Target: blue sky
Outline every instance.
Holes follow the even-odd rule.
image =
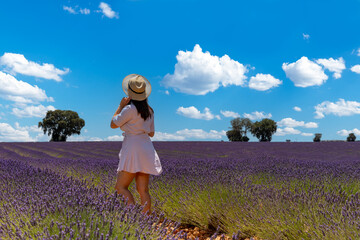
[[[225,133],[230,127],[230,120],[236,116],[249,117],[255,122],[267,116],[278,122],[278,130],[272,141],[311,141],[315,133],[323,133],[323,140],[344,139],[352,131],[360,138],[360,66],[359,1],[288,1],[279,0],[245,1],[161,0],[105,1],[13,1],[4,1],[0,10],[0,141],[48,141],[36,126],[48,110],[59,109],[77,111],[86,123],[81,135],[69,138],[74,141],[122,140],[121,131],[110,128],[110,120],[124,94],[121,88],[122,79],[128,74],[137,73],[147,77],[152,85],[152,92],[148,101],[155,111],[155,140],[208,140],[212,141],[227,140]],[[251,141],[258,140],[251,136]]]

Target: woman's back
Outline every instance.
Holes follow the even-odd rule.
[[[121,113],[116,118],[115,116],[114,122],[119,126],[121,130],[125,132],[125,134],[130,135],[149,134],[150,132],[154,132],[154,116],[153,112],[144,122],[144,120],[138,112],[136,107],[134,104],[130,103],[130,104],[125,106]]]

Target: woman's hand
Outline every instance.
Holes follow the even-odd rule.
[[[118,107],[114,115],[114,116],[120,113],[125,106],[130,102],[130,97],[126,97],[122,98],[122,99],[119,106]],[[118,127],[111,119],[111,125],[110,123],[111,128],[118,128]]]
[[[130,101],[131,100],[130,97],[123,97],[120,103],[120,108],[124,108]]]

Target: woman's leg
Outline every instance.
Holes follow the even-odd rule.
[[[132,173],[124,171],[120,171],[122,172],[118,172],[117,181],[115,187],[115,188],[117,191],[117,193],[123,195],[125,199],[128,199],[128,201],[127,205],[134,204],[135,204],[134,198],[133,197],[131,193],[128,189],[129,186],[136,175],[136,173]]]
[[[139,193],[141,200],[141,205],[143,205],[144,206],[143,213],[146,213],[148,210],[148,216],[151,212],[151,209],[150,211],[151,205],[151,200],[148,187],[149,183],[149,174],[144,173],[140,172],[137,172],[135,177],[136,185],[137,192]],[[145,204],[146,202],[146,206]]]

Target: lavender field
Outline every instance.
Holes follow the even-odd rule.
[[[212,238],[225,234],[235,239],[245,239],[255,236],[262,239],[360,239],[360,142],[278,143],[206,142],[153,142],[160,157],[164,171],[161,176],[151,176],[150,191],[154,213],[146,218],[141,212],[141,206],[137,205],[128,209],[113,189],[116,177],[116,170],[121,142],[51,143],[0,143],[0,239],[184,239],[190,237],[180,229],[180,225],[196,226],[211,233]],[[134,183],[130,188],[139,203]]]

